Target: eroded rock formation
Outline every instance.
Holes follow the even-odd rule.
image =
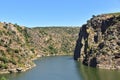
[[[87,24],[83,25],[80,29],[79,37],[76,43],[76,45],[74,53],[74,59],[77,60],[81,60],[83,63],[84,64],[89,66],[102,68],[107,69],[120,69],[120,13],[115,13],[111,14],[106,14],[95,16],[89,20],[88,19]]]

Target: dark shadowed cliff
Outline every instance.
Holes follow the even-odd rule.
[[[120,13],[112,13],[110,14],[104,14],[96,16],[93,16],[89,21],[88,19],[87,24],[85,24],[80,28],[79,37],[76,43],[76,45],[74,53],[74,59],[77,60],[81,60],[83,63],[84,64],[89,66],[102,68],[107,69],[120,69]]]

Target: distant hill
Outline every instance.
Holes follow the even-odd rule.
[[[52,27],[48,27],[46,28],[37,28],[29,29],[27,30],[29,35],[31,36],[30,40],[35,49],[39,52],[37,53],[40,54],[44,56],[45,55],[66,55],[66,54],[68,55],[73,54],[75,43],[77,39],[78,34],[76,33],[79,32],[79,28],[78,27],[74,28],[76,27],[54,27],[50,28]]]
[[[74,54],[74,58],[75,60],[79,60],[83,62],[83,64],[94,67],[97,67],[105,69],[120,69],[120,13],[110,13],[108,14],[104,14],[96,16],[93,16],[89,21],[88,19],[87,24],[84,24],[81,28],[79,33],[79,37],[77,41],[75,50]]]
[[[1,23],[0,21],[0,73],[8,73],[17,72],[26,71],[26,70],[31,68],[35,66],[35,64],[31,61],[34,59],[38,57],[54,55],[70,55],[73,53],[76,40],[78,35],[79,29],[78,27],[50,27],[44,28],[46,27],[41,28],[37,27],[38,28],[29,28],[22,26],[16,25],[18,24],[6,23],[7,22]]]

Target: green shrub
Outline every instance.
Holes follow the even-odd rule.
[[[7,69],[8,68],[7,65],[8,64],[2,63],[0,64],[0,68]]]
[[[14,50],[15,53],[19,53],[19,50],[17,49]]]
[[[39,30],[39,33],[43,35],[49,35],[43,30]]]
[[[2,43],[0,39],[0,46],[2,46]]]
[[[13,35],[14,34],[15,36],[16,32],[15,31],[11,31]]]
[[[4,42],[4,40],[2,38],[0,41],[0,46],[3,46]]]
[[[0,80],[9,80],[7,79],[3,76],[3,77],[0,78]]]
[[[12,44],[12,40],[10,38],[9,43],[9,45]]]
[[[52,54],[56,54],[57,53],[57,49],[55,49],[53,45],[49,45],[48,48],[50,53]]]
[[[34,53],[35,53],[34,48],[33,48],[30,50]]]
[[[8,47],[8,45],[6,44],[4,44],[4,47]]]
[[[5,54],[3,50],[0,50],[0,54],[2,55],[6,55]]]
[[[27,40],[31,37],[30,36],[27,32],[27,31],[26,27],[22,32],[25,38],[25,41],[28,43],[29,40]]]
[[[14,50],[9,47],[8,47],[6,51],[9,53],[13,53]]]
[[[13,64],[16,65],[17,63],[13,58],[9,61]]]
[[[8,34],[3,30],[2,33],[6,35]]]
[[[8,35],[12,35],[12,32],[10,31],[7,32]]]
[[[21,31],[22,33],[22,28],[17,24],[14,24],[14,25],[20,33]]]
[[[3,35],[2,31],[0,29],[0,35]]]
[[[4,62],[4,63],[8,63],[10,61],[4,56],[2,57],[0,57],[0,60]]]

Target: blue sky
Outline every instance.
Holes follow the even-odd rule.
[[[23,25],[28,27],[45,26],[80,26],[83,24],[94,15],[105,13],[120,12],[120,0],[0,0],[0,21],[3,22],[7,22],[16,23],[20,25]]]

